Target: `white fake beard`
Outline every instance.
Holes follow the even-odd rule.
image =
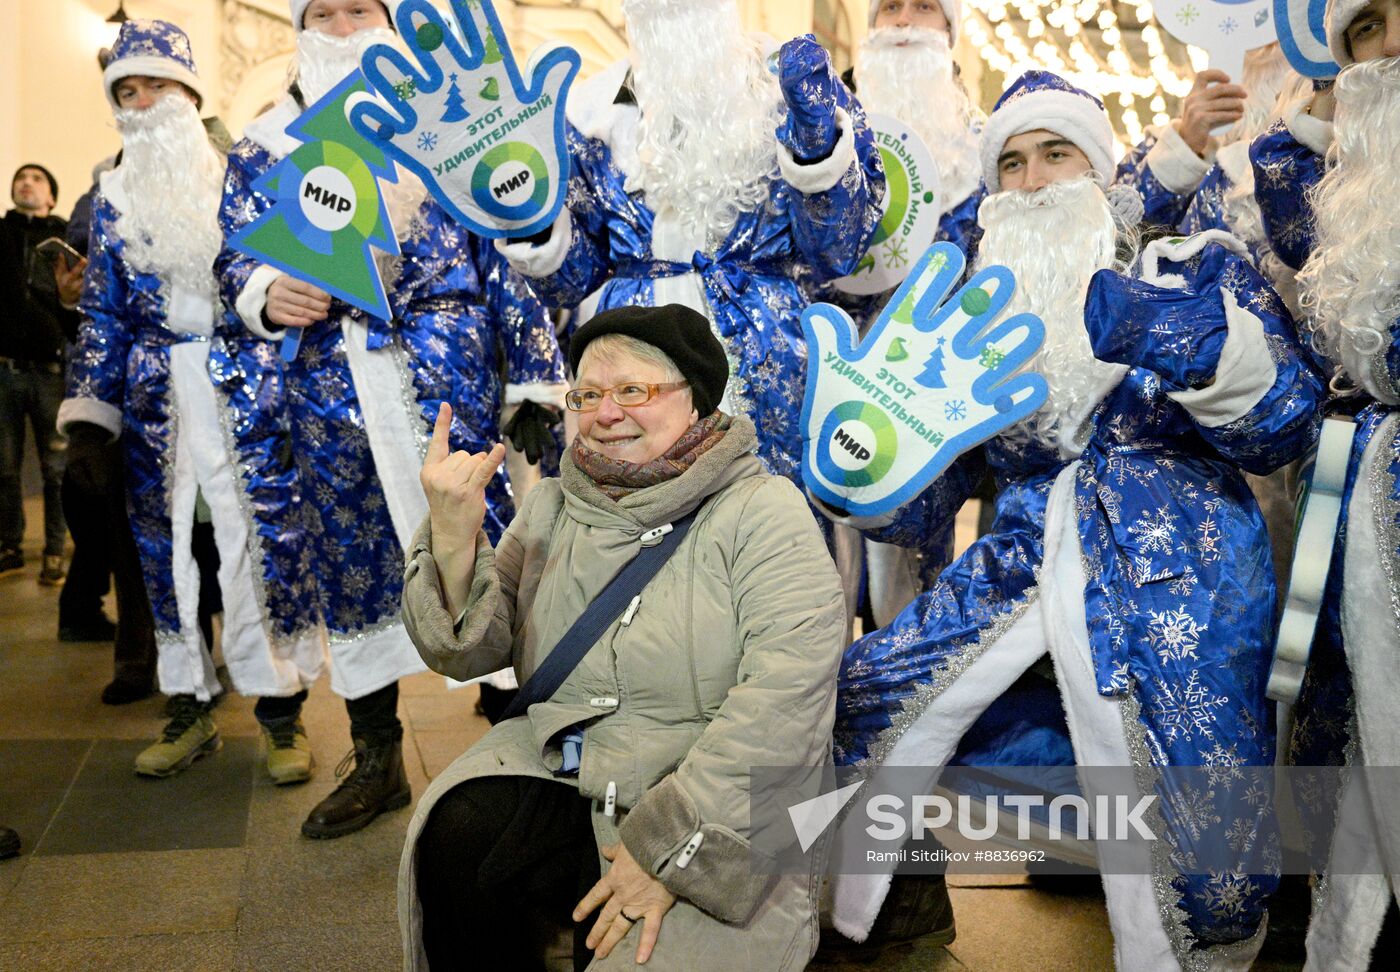
[[[625,0],[623,6],[631,49],[632,82],[640,113],[637,174],[626,183],[627,191],[642,191],[653,211],[673,210],[690,232],[704,236],[707,250],[722,242],[741,213],[765,203],[776,164],[775,128],[782,122],[782,97],[776,78],[769,72],[758,43],[743,32],[734,0]]]
[[[297,36],[297,45],[292,64],[295,81],[308,108],[326,95],[350,74],[359,68],[363,52],[376,42],[397,46],[398,35],[388,28],[373,28],[358,31],[347,37],[340,37],[316,30],[303,30]]]
[[[1279,44],[1275,43],[1246,52],[1244,68],[1239,82],[1247,92],[1243,117],[1221,139],[1222,145],[1238,141],[1251,142],[1269,128],[1277,118],[1276,109],[1281,95],[1286,88],[1291,90],[1296,79],[1300,77],[1291,67]]]
[[[1310,315],[1315,345],[1343,369],[1350,381],[1374,394],[1396,395],[1387,376],[1373,373],[1372,365],[1390,343],[1390,326],[1400,314],[1400,178],[1400,58],[1391,57],[1350,66],[1337,78],[1335,136],[1329,159],[1330,167],[1310,196],[1316,227],[1316,246],[1299,276],[1302,306]]]
[[[861,44],[856,71],[858,98],[867,110],[892,116],[915,130],[932,155],[940,177],[940,210],[945,210],[963,200],[975,190],[981,179],[978,135],[971,129],[980,114],[953,73],[953,63],[945,32],[933,28],[891,27],[873,30]]]
[[[1120,380],[1125,368],[1095,360],[1084,323],[1084,308],[1088,285],[1097,269],[1122,267],[1116,256],[1120,233],[1106,195],[1090,177],[1055,183],[1035,192],[1005,191],[988,197],[979,208],[979,224],[985,229],[977,260],[978,268],[998,264],[1011,268],[1017,285],[1004,317],[1028,311],[1045,323],[1046,341],[1026,367],[1042,374],[1050,387],[1047,401],[1037,412],[1005,434],[1014,442],[1036,441],[1069,457],[1083,450],[1079,427],[1104,395]]]
[[[125,243],[125,258],[138,271],[157,274],[165,282],[200,294],[214,295],[213,265],[223,243],[219,219],[226,162],[211,145],[195,104],[178,92],[163,97],[148,109],[122,109],[115,113],[116,126],[123,137],[122,161],[117,173],[127,203],[114,228]]]

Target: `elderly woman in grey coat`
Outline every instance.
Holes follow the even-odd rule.
[[[433,782],[414,815],[401,864],[399,898],[407,970],[538,968],[542,944],[573,922],[575,968],[801,969],[816,950],[819,861],[807,873],[770,876],[752,866],[748,774],[756,766],[820,767],[828,763],[837,671],[845,627],[840,581],[804,499],[788,480],[766,474],[753,454],[757,437],[751,421],[717,411],[728,375],[727,359],[704,317],[680,305],[607,310],[578,330],[570,350],[577,382],[567,398],[580,429],[557,478],[535,487],[495,550],[481,531],[484,489],[502,454],[447,454],[445,408],[421,475],[431,511],[411,550],[402,609],[410,634],[430,668],[462,680],[512,665],[524,684],[602,588],[666,526],[698,510],[688,534],[625,612],[605,630],[551,696],[497,725]]]

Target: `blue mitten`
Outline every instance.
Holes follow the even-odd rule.
[[[788,111],[787,118],[775,134],[799,162],[817,162],[829,156],[837,143],[838,131],[836,111],[841,83],[832,66],[827,51],[809,34],[788,41],[781,48],[778,55],[780,85]]]
[[[1084,321],[1095,356],[1102,361],[1147,369],[1157,374],[1172,392],[1205,386],[1214,378],[1229,329],[1221,291],[1221,276],[1244,259],[1212,241],[1194,237],[1187,240],[1163,240],[1148,247],[1158,252],[1144,254],[1144,263],[1153,265],[1149,276],[1158,281],[1138,280],[1110,270],[1100,270],[1093,276],[1086,299]],[[1156,274],[1156,261],[1180,263],[1181,274]]]

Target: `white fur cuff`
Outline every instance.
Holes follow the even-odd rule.
[[[553,225],[550,238],[541,245],[523,241],[510,243],[502,239],[496,240],[494,245],[498,251],[516,271],[528,277],[540,278],[550,276],[561,268],[566,258],[572,242],[572,221],[570,212],[566,206],[560,212]]]
[[[568,384],[562,383],[533,382],[522,384],[507,384],[505,391],[505,403],[507,407],[529,401],[563,410],[564,406],[564,396],[568,389]]]
[[[267,302],[267,292],[272,282],[283,275],[281,271],[267,265],[261,265],[253,271],[235,303],[235,309],[247,328],[255,334],[266,339],[275,341],[281,339],[286,329],[269,329],[262,320],[262,314]]]
[[[1164,126],[1156,142],[1147,154],[1146,161],[1153,174],[1166,189],[1176,195],[1186,195],[1194,192],[1211,169],[1212,160],[1200,158],[1185,142],[1173,124]]]
[[[1311,98],[1304,98],[1293,105],[1285,112],[1285,124],[1289,131],[1297,141],[1317,154],[1325,157],[1333,139],[1334,123],[1314,117],[1306,111],[1310,103]]]
[[[777,155],[780,172],[784,180],[794,189],[806,195],[810,195],[827,191],[834,187],[856,161],[853,126],[850,115],[838,106],[836,113],[838,128],[838,139],[830,155],[819,162],[804,164],[797,160],[786,147],[779,142]]]
[[[1217,368],[1214,382],[1206,388],[1169,392],[1168,396],[1187,409],[1199,425],[1208,428],[1218,428],[1238,420],[1249,413],[1273,387],[1277,378],[1277,367],[1270,353],[1262,323],[1254,314],[1240,307],[1231,292],[1221,289],[1227,319],[1228,331]]]
[[[113,439],[119,438],[122,428],[122,413],[120,409],[106,402],[93,398],[67,398],[60,405],[56,425],[59,433],[66,435],[70,426],[81,422],[96,425],[107,431]]]

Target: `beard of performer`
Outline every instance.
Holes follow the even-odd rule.
[[[1046,341],[1026,367],[1042,374],[1050,387],[1047,401],[1037,412],[1005,434],[1015,443],[1033,441],[1057,450],[1065,457],[1077,456],[1083,450],[1082,426],[1094,407],[1121,378],[1127,369],[1095,360],[1084,323],[1084,303],[1091,277],[1102,268],[1122,269],[1133,261],[1117,258],[1123,233],[1103,190],[1091,176],[1057,182],[1033,192],[1005,191],[988,197],[979,208],[979,222],[985,231],[977,259],[978,268],[998,264],[1011,268],[1017,285],[1005,315],[1033,313],[1045,323]]]
[[[872,31],[861,44],[856,71],[859,98],[867,110],[893,116],[916,132],[935,161],[940,180],[940,211],[961,202],[977,188],[981,178],[978,135],[971,130],[979,113],[954,73],[947,35],[943,30],[917,27],[888,27]]]
[[[1350,382],[1391,403],[1400,402],[1400,389],[1391,387],[1382,359],[1391,342],[1390,327],[1400,314],[1400,174],[1400,58],[1392,57],[1355,64],[1342,72],[1336,84],[1335,136],[1329,159],[1332,164],[1310,196],[1316,225],[1315,247],[1299,277],[1303,308],[1309,313],[1316,346],[1343,369]]]
[[[397,33],[386,28],[373,28],[358,31],[344,38],[312,29],[303,30],[297,35],[295,55],[292,64],[295,80],[307,107],[315,104],[351,73],[359,68],[362,54],[370,45],[378,43],[399,47]]]
[[[721,244],[741,212],[755,208],[767,200],[769,180],[776,167],[775,129],[782,121],[782,96],[776,79],[769,71],[758,42],[743,31],[734,0],[624,0],[623,7],[629,36],[633,87],[640,112],[636,174],[627,180],[627,191],[642,191],[653,211],[673,210],[687,230],[702,237],[707,249]]]
[[[226,163],[210,143],[195,104],[180,93],[166,95],[147,109],[119,109],[115,114],[116,126],[122,137],[122,160],[117,173],[126,201],[115,228],[125,243],[125,257],[135,270],[159,275],[168,284],[213,298],[217,290],[211,269],[224,241],[218,220]]]

